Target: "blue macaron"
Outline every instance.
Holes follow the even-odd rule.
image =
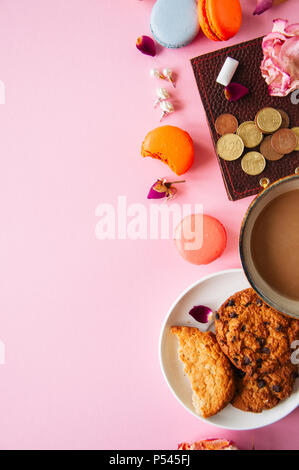
[[[152,33],[157,42],[163,46],[169,48],[179,48],[187,45],[195,38],[199,31],[199,25],[197,11],[197,5],[195,0],[157,0],[152,9],[150,25]]]

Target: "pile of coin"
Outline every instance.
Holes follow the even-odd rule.
[[[215,122],[215,128],[217,133],[221,136],[217,142],[216,146],[218,155],[223,159],[229,161],[238,160],[242,155],[241,164],[242,170],[249,175],[258,175],[263,172],[266,166],[266,160],[273,161],[279,160],[288,154],[294,151],[299,151],[299,127],[294,127],[289,130],[290,121],[289,117],[284,110],[265,107],[256,114],[254,121],[245,121],[239,125],[235,116],[231,114],[223,114],[218,117]],[[250,151],[244,154],[245,148],[249,149],[253,149],[259,146],[259,151]]]

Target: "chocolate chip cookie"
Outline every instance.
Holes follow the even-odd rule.
[[[279,367],[290,362],[292,351],[291,344],[295,339],[299,339],[299,322],[283,315],[263,302],[251,288],[238,292],[230,297],[220,308],[216,314],[215,324],[217,340],[222,350],[235,366],[246,373],[247,377],[254,377],[255,378],[264,374],[270,374]]]
[[[255,379],[249,377],[242,371],[236,371],[236,393],[234,398],[232,401],[233,406],[244,411],[248,411],[258,413],[263,411],[263,410],[272,408],[278,404],[282,400],[288,397],[292,392],[293,387],[297,374],[296,367],[289,362],[286,364],[278,368],[272,373],[257,376]]]

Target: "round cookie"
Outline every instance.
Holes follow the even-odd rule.
[[[299,322],[283,315],[266,304],[259,298],[252,288],[238,292],[230,297],[220,308],[216,314],[215,322],[217,339],[222,350],[237,368],[243,370],[248,376],[252,377],[258,375],[271,373],[280,365],[290,362],[292,352],[291,345],[292,341],[299,338],[299,328],[294,326]]]
[[[157,0],[153,7],[151,14],[150,27],[153,35],[158,43],[167,48],[179,48],[187,45],[195,38],[199,31],[199,27],[197,15],[197,8],[195,0]]]
[[[266,409],[270,409],[274,407],[279,403],[279,399],[272,395],[269,391],[268,387],[258,388],[258,382],[249,378],[249,380],[246,376],[242,378],[238,377],[236,380],[236,395],[232,401],[232,405],[237,408],[243,411],[250,412],[259,413]]]
[[[150,157],[161,160],[169,166],[177,175],[181,175],[187,171],[192,165],[194,158],[194,149],[193,142],[189,134],[185,131],[177,127],[168,125],[166,126],[161,126],[154,129],[147,134],[142,144],[141,155],[144,157]]]
[[[269,409],[274,407],[282,400],[291,395],[297,372],[296,367],[289,362],[283,366],[279,367],[273,372],[269,374],[260,375],[254,379],[249,377],[243,373],[239,371],[236,374],[236,393],[232,403],[235,407],[244,411],[248,411],[257,413],[261,412],[265,409]]]
[[[174,237],[177,249],[183,258],[190,263],[198,265],[208,264],[222,255],[227,243],[227,236],[224,226],[214,217],[204,214],[193,214],[184,218],[176,228]]]
[[[289,339],[290,344],[299,339],[299,321],[295,319],[290,319],[289,324],[289,326],[287,332]]]

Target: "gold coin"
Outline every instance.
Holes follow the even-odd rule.
[[[238,134],[242,139],[246,148],[253,148],[259,145],[263,139],[263,135],[262,133],[257,127],[254,122],[249,122],[247,123],[243,123],[238,129]]]
[[[280,127],[281,128],[288,128],[290,124],[290,119],[288,115],[285,111],[281,109],[277,109],[277,110],[281,115],[282,119],[282,123]]]
[[[253,121],[246,121],[242,123],[241,123],[238,128],[236,132],[239,136],[240,131],[241,133],[242,128],[249,124],[255,124],[255,122]]]
[[[244,150],[244,144],[240,136],[230,133],[226,134],[219,139],[216,146],[218,155],[223,159],[228,161],[232,161],[238,159],[242,154]]]
[[[266,165],[266,161],[265,159],[261,153],[254,151],[252,151],[245,154],[241,161],[241,165],[242,169],[246,174],[254,176],[254,175],[258,175],[264,171]]]
[[[295,149],[293,150],[298,151],[299,151],[299,127],[293,127],[291,130],[297,135],[298,139],[298,143]]]
[[[267,107],[262,109],[257,113],[256,117],[256,121],[258,128],[262,131],[266,133],[272,133],[279,129],[282,123],[282,117],[280,113],[276,109],[269,107]]]

